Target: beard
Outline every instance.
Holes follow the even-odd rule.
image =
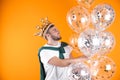
[[[56,41],[61,40],[61,36],[57,36],[51,35],[51,38]]]

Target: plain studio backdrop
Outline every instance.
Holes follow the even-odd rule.
[[[64,41],[69,42],[69,38],[73,32],[68,25],[66,19],[67,12],[73,7],[77,5],[78,5],[76,1],[77,0],[0,0],[0,80],[39,80],[40,74],[40,68],[37,54],[38,50],[38,48],[42,46],[46,41],[43,39],[39,37],[34,36],[34,33],[38,31],[36,29],[35,27],[40,24],[40,18],[48,16],[49,20],[50,20],[55,23],[59,30],[60,30],[63,42]],[[114,37],[115,35],[116,44],[113,50],[107,55],[115,62],[117,67],[115,75],[112,78],[112,80],[119,80],[120,78],[120,62],[119,64],[120,58],[120,0],[95,0],[95,1],[92,6],[93,7],[94,7],[100,3],[105,2],[111,5],[114,9],[116,14],[114,22],[113,22],[107,30],[113,33]],[[75,56],[77,56],[76,53]]]

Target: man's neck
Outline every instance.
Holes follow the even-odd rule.
[[[47,44],[50,45],[54,46],[58,45],[58,41],[50,40],[52,41],[48,41]]]

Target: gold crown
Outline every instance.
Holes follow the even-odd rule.
[[[36,33],[33,35],[37,36],[40,36],[45,37],[45,35],[48,29],[51,25],[53,25],[50,21],[49,22],[47,17],[45,18],[41,18],[40,23],[41,21],[41,26],[37,25],[36,28],[36,29],[40,31]]]

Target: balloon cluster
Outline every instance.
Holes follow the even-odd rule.
[[[70,27],[70,28],[76,33],[72,35],[70,39],[70,43],[74,49],[81,51],[88,59],[84,61],[81,61],[81,63],[73,64],[69,66],[68,73],[69,80],[108,80],[112,77],[115,72],[116,68],[116,65],[113,60],[106,55],[107,54],[112,50],[115,45],[115,39],[112,33],[105,30],[111,25],[114,20],[115,16],[115,12],[111,5],[104,3],[98,5],[93,9],[89,12],[91,10],[88,10],[94,1],[95,0],[77,0],[77,1],[79,5],[70,9],[67,14],[67,21]],[[95,28],[90,28],[90,24],[94,27]]]

